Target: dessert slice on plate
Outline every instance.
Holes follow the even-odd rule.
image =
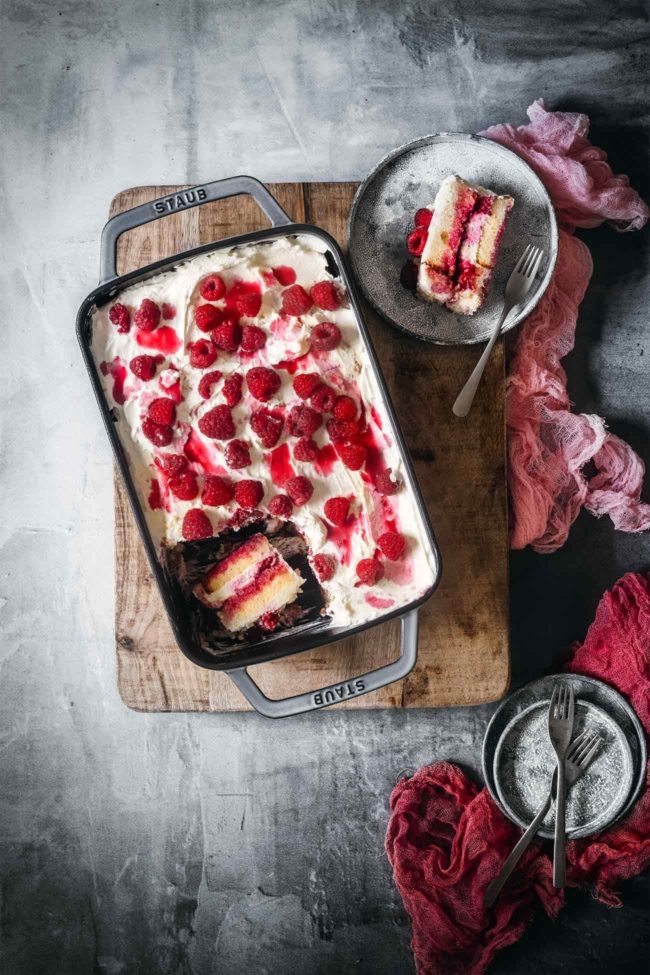
[[[429,225],[418,272],[417,294],[426,300],[437,302],[460,314],[473,314],[483,303],[495,264],[508,217],[514,203],[512,197],[500,196],[481,186],[474,186],[454,175],[444,180],[432,205],[433,215]]]

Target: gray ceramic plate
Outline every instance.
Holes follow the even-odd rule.
[[[584,731],[598,733],[603,743],[584,774],[568,792],[566,815],[567,832],[574,838],[589,835],[602,829],[618,815],[627,801],[633,778],[633,761],[630,747],[620,727],[605,711],[588,701],[578,701],[576,705],[574,737]],[[548,700],[533,705],[513,718],[504,731],[498,743],[494,757],[493,774],[501,805],[512,819],[524,828],[530,823],[547,797],[556,759],[548,734]],[[549,810],[539,834],[549,837],[553,835],[554,812]]]
[[[532,311],[548,286],[557,256],[557,227],[554,210],[544,186],[529,166],[510,150],[482,137],[455,133],[442,133],[424,137],[397,149],[383,159],[359,188],[352,206],[349,219],[349,249],[352,266],[362,291],[376,310],[391,323],[421,339],[440,344],[472,344],[488,339],[501,310],[505,283],[528,242],[542,247],[545,254],[537,280],[526,300],[511,313],[503,330],[512,328]],[[503,238],[498,262],[485,304],[474,316],[456,315],[439,305],[421,300],[400,284],[400,272],[408,257],[405,245],[406,235],[416,210],[432,203],[439,185],[445,177],[454,174],[495,191],[512,195],[516,201]]]
[[[500,739],[512,720],[532,706],[549,700],[555,683],[559,680],[569,680],[577,700],[592,704],[602,709],[618,725],[628,744],[632,757],[632,783],[626,800],[615,819],[620,819],[632,806],[638,797],[645,779],[647,757],[644,731],[634,711],[626,700],[616,691],[607,685],[594,679],[571,674],[549,675],[521,688],[503,701],[488,724],[483,744],[482,757],[482,768],[486,785],[495,801],[506,815],[508,814],[499,797],[494,776],[494,758]]]

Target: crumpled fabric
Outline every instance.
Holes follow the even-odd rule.
[[[573,234],[576,228],[593,228],[606,221],[621,232],[643,228],[650,215],[649,209],[623,175],[613,175],[604,151],[588,142],[589,118],[584,114],[547,111],[541,98],[528,108],[529,124],[517,127],[506,124],[493,126],[481,134],[519,154],[541,178],[554,204],[560,228],[558,259],[552,280],[539,304],[519,330],[507,378],[506,393],[510,504],[511,546],[517,550],[530,544],[537,552],[555,552],[566,540],[571,525],[583,506],[596,516],[609,515],[617,529],[638,533],[650,527],[650,505],[640,501],[644,472],[643,462],[623,440],[608,432],[603,417],[572,413],[562,359],[573,348],[579,307],[593,271],[588,247]],[[591,461],[596,474],[588,478],[584,467]]]
[[[485,788],[479,789],[462,770],[446,761],[422,768],[413,777],[398,782],[391,795],[386,847],[396,884],[412,923],[412,946],[418,975],[483,975],[497,951],[519,939],[530,924],[539,905],[553,918],[563,908],[565,893],[552,887],[552,864],[548,853],[535,843],[527,851],[492,909],[483,907],[484,892],[522,833],[502,815]],[[628,573],[602,598],[584,643],[575,647],[565,670],[606,681],[631,702],[646,732],[650,736],[650,574]],[[621,822],[597,837],[567,843],[567,885],[590,888],[601,901],[614,907],[620,904],[617,889],[620,883],[650,866],[650,764],[644,791],[628,815]]]

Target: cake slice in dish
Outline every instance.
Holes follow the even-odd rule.
[[[473,314],[481,307],[495,266],[501,241],[514,200],[508,196],[500,196],[481,186],[472,186],[455,175],[443,181],[433,205],[434,214],[429,227],[418,273],[417,293],[420,297],[443,304],[452,311],[461,314]]]
[[[477,191],[455,175],[446,178],[440,186],[432,208],[433,215],[428,228],[427,237],[422,254],[417,286],[418,294],[428,300],[441,300],[437,295],[445,292],[439,288],[440,283],[431,272],[438,272],[449,279],[453,279],[458,253],[462,242],[464,227],[475,206],[478,196]]]
[[[235,549],[207,573],[197,594],[207,604],[216,609],[222,624],[229,631],[236,632],[248,629],[266,613],[276,613],[295,600],[299,593],[304,581],[301,575],[293,569],[262,534],[256,534]]]

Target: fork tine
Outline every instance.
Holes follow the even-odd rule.
[[[549,704],[549,708],[548,715],[550,721],[555,715],[555,711],[557,704],[559,689],[557,683],[554,687],[551,698]]]
[[[599,736],[594,733],[586,733],[585,740],[580,745],[576,752],[571,756],[571,760],[576,764],[580,764],[583,757],[590,749]]]
[[[535,260],[538,252],[538,248],[532,247],[523,267],[522,266],[521,272],[523,276],[528,277],[530,272],[530,268]]]
[[[539,249],[538,250],[537,254],[531,266],[527,269],[526,276],[532,280],[536,277],[544,254],[543,250]]]
[[[534,252],[526,263],[526,267],[525,274],[527,278],[533,279],[537,273],[537,269],[544,253],[539,247],[536,247]]]
[[[515,266],[514,272],[521,273],[524,264],[529,254],[531,249],[531,245],[527,245],[523,253]]]
[[[566,688],[563,682],[560,686],[560,690],[557,716],[558,720],[563,720],[565,716]]]
[[[568,701],[568,711],[567,718],[570,723],[573,723],[575,714],[575,705],[573,689],[570,683],[567,685]]]
[[[585,743],[585,739],[587,738],[589,733],[584,731],[571,742],[566,758],[573,760],[574,756],[579,752]]]
[[[601,736],[597,736],[597,738],[592,745],[588,752],[582,757],[580,762],[580,766],[583,767],[589,764],[598,751],[602,742]]]

